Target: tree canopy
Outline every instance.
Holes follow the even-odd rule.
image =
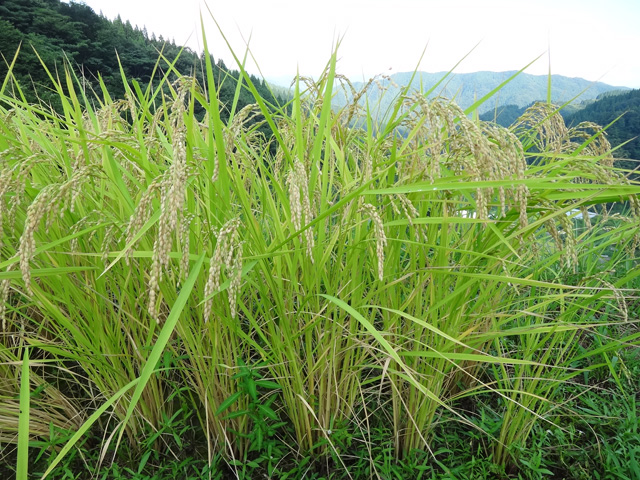
[[[125,88],[120,71],[121,66],[126,78],[144,85],[163,76],[170,61],[179,73],[202,78],[204,58],[191,50],[176,45],[174,41],[168,41],[161,36],[149,35],[144,27],[133,26],[119,17],[112,21],[96,13],[88,6],[81,3],[64,3],[59,0],[4,0],[0,5],[0,78],[4,80],[13,57],[19,49],[19,56],[12,72],[29,102],[41,101],[55,105],[57,97],[42,63],[55,75],[60,73],[65,62],[74,67],[87,88],[100,92],[100,77],[111,97],[124,98]],[[227,119],[240,73],[227,67],[221,59],[216,61],[211,57],[218,79],[218,94],[222,106],[221,117]],[[251,80],[262,97],[269,103],[277,103],[265,82],[252,75]],[[242,89],[239,96],[238,108],[256,102],[249,91]],[[158,62],[160,55],[166,59]]]
[[[633,90],[629,91],[603,93],[594,101],[584,102],[579,108],[563,109],[562,113],[567,127],[575,126],[582,122],[587,121],[606,127],[607,138],[613,147],[617,147],[613,154],[617,159],[616,163],[618,167],[636,171],[632,178],[639,178],[640,171],[640,90]],[[505,127],[512,125],[525,111],[527,107],[521,108],[515,105],[507,105],[481,115],[480,120],[493,121]]]
[[[602,95],[594,102],[565,119],[568,125],[574,125],[584,121],[590,121],[603,126],[611,125],[607,130],[609,142],[614,146],[620,146],[615,155],[620,159],[619,163],[621,167],[631,169],[638,168],[640,159],[640,111],[640,90],[633,90],[628,92],[614,95]]]

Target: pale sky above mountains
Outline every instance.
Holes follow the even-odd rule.
[[[339,51],[338,71],[354,80],[362,80],[376,74],[411,71],[416,68],[423,50],[428,47],[418,70],[433,72],[448,71],[478,44],[456,70],[461,73],[485,70],[500,71],[520,69],[540,55],[540,59],[525,71],[534,74],[547,74],[551,62],[551,73],[640,89],[640,0],[452,0],[207,0],[193,0],[83,0],[88,5],[112,20],[120,13],[122,19],[140,27],[198,51],[202,50],[199,15],[202,10],[210,51],[216,59],[222,58],[228,67],[236,67],[235,62],[211,18],[210,9],[237,55],[242,56],[249,38],[251,51],[265,78],[285,85],[299,69],[302,75],[318,76],[328,61],[336,39],[343,38]],[[254,62],[248,62],[248,71],[259,74]]]

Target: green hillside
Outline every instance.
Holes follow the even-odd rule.
[[[482,121],[492,121],[504,127],[508,127],[514,123],[527,109],[530,105],[524,107],[520,107],[517,105],[510,104],[508,105],[501,106],[485,112],[479,116]]]
[[[614,156],[618,159],[617,166],[631,170],[637,169],[640,161],[640,111],[640,89],[622,92],[618,91],[607,92],[600,95],[594,100],[586,101],[576,107],[570,108],[565,107],[561,112],[568,127],[575,126],[582,122],[591,122],[604,126],[611,125],[607,128],[608,140],[615,149]],[[507,127],[511,125],[525,112],[528,107],[519,107],[515,105],[505,105],[486,112],[480,116],[480,120],[487,121],[494,121],[500,125]]]
[[[575,125],[584,121],[590,121],[605,126],[614,122],[607,130],[609,140],[613,146],[621,145],[615,153],[620,160],[620,164],[625,168],[637,168],[640,160],[640,106],[640,90],[633,90],[627,93],[616,95],[604,95],[595,102],[567,117],[566,121],[568,125]],[[631,158],[635,161],[624,161]]]
[[[131,85],[137,83],[145,87],[153,78],[160,80],[164,72],[170,69],[169,62],[180,74],[193,74],[201,80],[204,76],[202,71],[203,59],[189,49],[184,49],[162,36],[157,37],[119,17],[113,21],[95,13],[91,8],[81,3],[64,3],[58,0],[3,0],[0,4],[0,78],[5,78],[10,64],[19,49],[19,55],[12,71],[14,78],[21,87],[27,101],[31,103],[39,101],[56,106],[59,99],[42,64],[46,65],[53,75],[59,75],[66,61],[76,68],[76,72],[81,78],[83,88],[101,93],[100,78],[111,96],[115,98],[124,98],[125,92],[120,67]],[[221,113],[223,119],[228,117],[240,72],[226,68],[222,60],[214,61],[220,100],[223,106]],[[252,81],[263,98],[271,103],[277,102],[264,81],[251,76]],[[255,102],[251,94],[243,90],[240,94],[237,109]],[[160,54],[165,60],[158,61]]]

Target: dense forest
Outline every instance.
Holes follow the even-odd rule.
[[[591,121],[600,125],[606,126],[614,122],[607,130],[609,140],[613,146],[623,145],[616,151],[617,158],[640,160],[640,115],[640,89],[617,95],[603,95],[596,101],[569,116],[565,120],[569,126],[585,121]]]
[[[533,105],[533,103],[521,108],[517,105],[511,104],[499,107],[481,114],[479,118],[484,121],[493,121],[504,127],[508,127],[517,121],[517,120],[527,109]]]
[[[561,110],[565,123],[570,127],[585,121],[589,121],[607,127],[608,139],[613,147],[618,147],[613,154],[619,159],[617,163],[619,167],[632,170],[639,168],[640,156],[640,106],[640,90],[632,90],[627,92],[609,92],[599,95],[595,101],[585,101],[580,108],[568,108]],[[480,120],[493,121],[503,126],[511,126],[531,105],[522,108],[515,105],[507,105],[480,115]]]
[[[123,98],[125,90],[120,69],[120,64],[127,80],[133,80],[144,87],[155,76],[158,80],[169,67],[169,62],[175,62],[174,68],[182,74],[193,74],[202,79],[203,58],[189,49],[180,47],[173,41],[146,31],[118,17],[113,22],[95,13],[91,8],[81,3],[64,3],[59,0],[3,0],[0,5],[0,79],[4,79],[18,48],[19,56],[12,71],[28,102],[41,101],[55,106],[58,99],[42,63],[56,76],[66,62],[76,68],[76,73],[83,83],[85,90],[92,90],[102,97],[99,79],[103,81],[109,94],[115,98]],[[223,118],[228,117],[240,72],[228,69],[220,58],[214,62],[219,78],[218,86],[220,102],[226,107],[221,113]],[[266,83],[252,75],[251,79],[261,96],[270,103],[277,103]],[[240,93],[238,108],[254,102],[253,97],[247,90]],[[161,55],[164,59],[158,62]]]

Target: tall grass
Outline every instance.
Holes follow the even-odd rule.
[[[260,99],[221,122],[211,63],[206,59],[206,78],[184,77],[170,68],[161,84],[133,89],[121,100],[86,92],[68,68],[61,79],[50,75],[65,111],[24,103],[10,72],[0,92],[0,133],[2,244],[0,263],[3,296],[0,377],[2,385],[0,433],[3,442],[18,442],[20,379],[44,393],[30,405],[29,429],[31,441],[48,437],[48,424],[85,433],[91,426],[104,433],[104,454],[125,435],[131,452],[177,410],[180,398],[192,405],[206,440],[209,460],[221,455],[233,465],[251,455],[255,422],[250,403],[267,402],[285,426],[278,431],[294,456],[312,453],[340,455],[331,433],[344,426],[369,434],[369,420],[380,417],[392,425],[396,455],[429,449],[433,427],[444,409],[472,426],[459,401],[481,393],[492,395],[504,419],[498,436],[493,439],[495,460],[509,465],[537,422],[558,422],[557,388],[586,369],[608,363],[609,354],[621,345],[638,345],[636,318],[626,310],[626,288],[638,279],[639,187],[614,168],[605,132],[591,124],[568,130],[554,106],[536,104],[512,130],[473,119],[448,100],[405,91],[381,124],[374,122],[367,104],[356,101],[337,111],[330,106],[339,78],[335,52],[318,82],[296,82],[293,98],[287,105],[269,105]],[[629,218],[575,220],[576,208],[588,219],[595,206],[622,200],[630,204]],[[256,370],[269,388],[242,395],[244,366]],[[611,270],[627,262],[627,271],[619,275],[599,270],[598,260],[608,254]],[[601,338],[597,332],[603,326],[620,326],[618,338]],[[275,136],[264,139],[253,119],[270,124]],[[241,87],[256,93],[247,74]],[[588,355],[579,346],[598,341]],[[18,95],[7,95],[10,82]]]

